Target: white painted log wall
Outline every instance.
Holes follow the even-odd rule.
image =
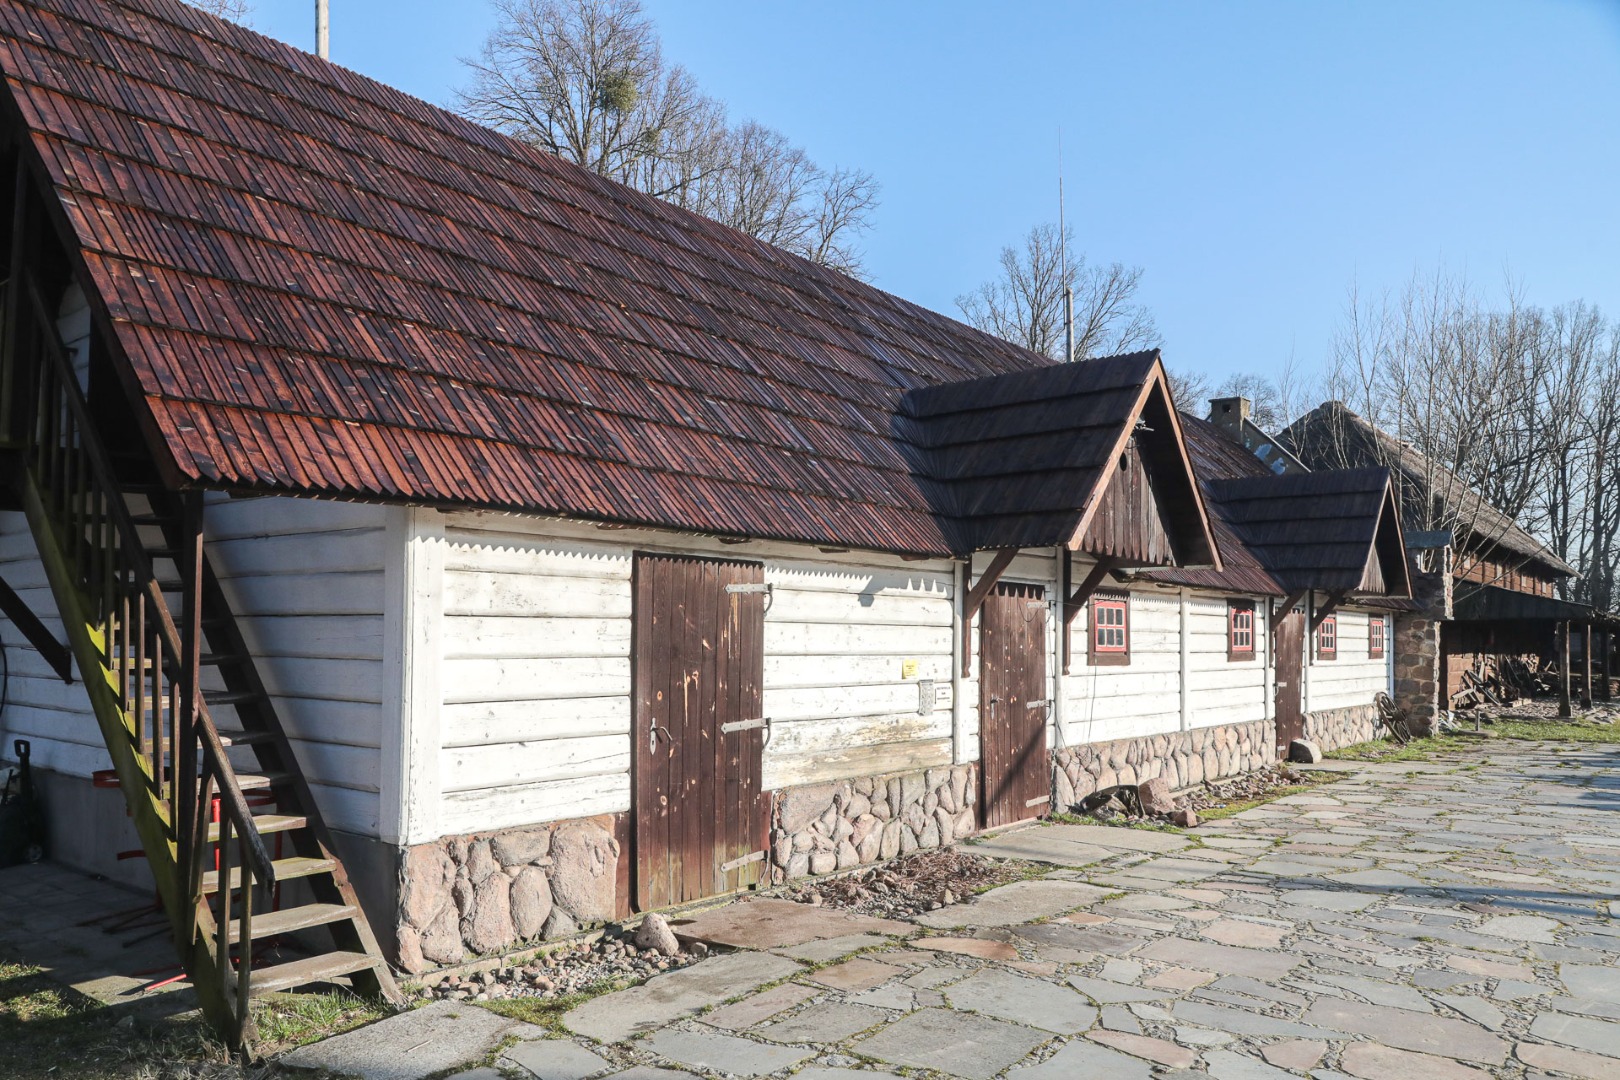
[[[1353,609],[1341,609],[1337,614],[1337,660],[1316,659],[1314,636],[1311,645],[1311,661],[1307,710],[1313,712],[1371,704],[1376,694],[1387,689],[1391,636],[1388,632],[1387,617]],[[1369,620],[1376,617],[1386,618],[1386,655],[1382,658],[1369,658]]]
[[[384,723],[398,723],[396,716],[386,716],[385,567],[392,556],[385,531],[389,510],[378,506],[285,497],[235,499],[210,494],[205,513],[205,546],[324,817],[330,827],[370,837],[379,836],[379,799]],[[230,709],[216,709],[216,721],[223,727],[236,724]],[[253,761],[245,750],[232,754],[241,765]]]
[[[1060,746],[1140,737],[1180,730],[1180,600],[1175,592],[1131,590],[1129,621],[1130,662],[1126,665],[1088,665],[1089,606],[1078,614],[1071,628],[1071,673],[1065,681],[1065,729]],[[1074,572],[1075,579],[1082,577],[1078,566]]]
[[[1267,689],[1266,668],[1270,663],[1269,636],[1263,623],[1265,600],[1256,600],[1255,633],[1256,659],[1238,661],[1228,660],[1228,626],[1229,598],[1225,596],[1192,594],[1188,599],[1190,660],[1189,670],[1190,728],[1252,722],[1267,717]]]
[[[0,758],[12,760],[12,742],[16,737],[30,740],[33,765],[73,776],[89,777],[93,771],[110,767],[111,762],[75,666],[73,684],[64,683],[10,621],[0,615],[0,640],[4,641],[4,662],[9,673],[4,708],[0,710]],[[22,512],[0,513],[0,574],[60,642],[67,640],[31,533]]]
[[[438,835],[628,810],[630,801],[631,568],[638,549],[761,561],[772,593],[765,619],[764,715],[772,721],[763,767],[767,789],[951,762],[951,566],[946,562],[909,563],[894,557],[822,552],[800,546],[763,543],[724,545],[712,540],[491,514],[452,514],[445,521],[441,691]],[[919,715],[918,679],[936,680],[933,712]],[[917,660],[916,677],[902,677],[904,660]]]

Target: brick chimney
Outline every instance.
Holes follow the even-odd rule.
[[[1216,425],[1230,438],[1239,445],[1247,447],[1244,425],[1250,418],[1252,407],[1252,401],[1245,397],[1210,398],[1210,422]]]

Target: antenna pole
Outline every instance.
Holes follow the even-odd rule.
[[[316,28],[316,50],[318,57],[324,60],[329,58],[329,21],[328,8],[329,0],[316,0],[315,6]]]
[[[1065,216],[1062,138],[1062,131],[1060,126],[1058,133],[1059,172],[1058,177],[1059,199],[1060,253],[1061,278],[1064,287],[1065,301],[1065,344],[1063,361],[1066,363],[1074,361],[1073,328],[1073,288],[1069,281],[1067,269],[1067,241]]]

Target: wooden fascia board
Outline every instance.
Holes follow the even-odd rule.
[[[1162,394],[1179,460],[1191,494],[1191,501],[1197,514],[1197,522],[1210,553],[1211,561],[1207,568],[1219,571],[1224,569],[1213,533],[1201,488],[1187,452],[1184,436],[1168,387],[1162,360],[1157,360],[1146,379],[1105,460],[1108,464],[1116,462],[1124,451],[1149,400],[1156,391]],[[1105,489],[1118,470],[1105,467],[1100,472],[1100,481],[1089,494],[1081,515],[1065,546],[1071,551],[1078,550],[1100,505]]]
[[[999,550],[989,566],[976,583],[972,584],[964,599],[961,618],[963,675],[970,670],[972,655],[972,622],[990,592],[1003,575],[1018,553],[1018,548],[1004,548]],[[968,561],[968,577],[971,578],[971,555]]]
[[[1390,573],[1392,566],[1384,565],[1385,595],[1408,599],[1412,598],[1412,587],[1408,557],[1399,507],[1396,503],[1392,480],[1386,479],[1379,520],[1375,528],[1373,540],[1373,557],[1379,557],[1379,536],[1385,528],[1393,529],[1395,558],[1389,561],[1395,562],[1399,575],[1399,593],[1395,592]]]

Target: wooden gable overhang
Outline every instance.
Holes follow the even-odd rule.
[[[1057,365],[1005,375],[921,388],[906,394],[896,421],[917,453],[918,471],[926,476],[941,518],[948,520],[956,555],[1054,546],[1106,560],[1116,567],[1220,566],[1209,514],[1191,466],[1160,355],[1155,351]]]
[[[1411,597],[1411,583],[1398,506],[1387,469],[1354,469],[1238,478],[1213,484],[1212,491],[1246,547],[1290,596],[1325,593],[1334,605],[1356,596],[1403,599]]]
[[[1090,555],[1119,569],[1158,567],[1222,570],[1222,564],[1209,512],[1191,463],[1178,414],[1173,404],[1162,361],[1144,383],[1139,397],[1121,429],[1072,535],[1064,545],[1071,551]]]
[[[1409,599],[1412,595],[1409,558],[1406,551],[1400,513],[1391,482],[1386,488],[1362,580],[1355,592],[1360,595]]]

